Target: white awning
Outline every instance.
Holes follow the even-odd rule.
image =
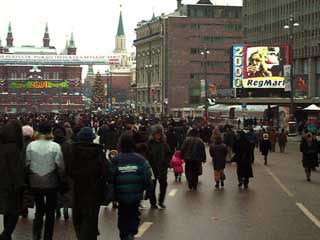
[[[315,104],[311,104],[311,105],[303,109],[303,110],[310,111],[320,111],[320,107],[316,106]]]

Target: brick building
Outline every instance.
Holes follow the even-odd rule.
[[[190,107],[195,107],[201,105],[204,101],[203,90],[201,90],[201,82],[204,78],[205,64],[207,65],[207,72],[208,86],[212,86],[216,89],[227,89],[231,88],[230,67],[230,48],[232,44],[242,42],[242,29],[241,25],[242,7],[213,5],[210,1],[200,0],[197,4],[191,5],[183,5],[181,0],[177,0],[177,9],[172,13],[167,15],[163,14],[159,17],[153,16],[150,21],[143,21],[139,23],[136,29],[136,39],[134,43],[136,47],[136,79],[136,99],[139,112],[149,112],[158,114],[167,114],[177,108]],[[204,50],[208,51],[206,58],[201,54]]]
[[[48,59],[59,56],[55,47],[50,46],[50,38],[47,24],[46,24],[42,47],[27,46],[15,47],[11,25],[9,22],[8,32],[6,40],[6,46],[0,45],[0,111],[11,112],[40,112],[70,110],[78,110],[82,109],[82,90],[81,75],[82,69],[79,64],[70,64],[70,58],[65,65],[62,60],[57,64],[46,62]],[[63,54],[68,55],[76,55],[76,49],[73,33],[67,44]],[[15,60],[10,59],[11,56]]]

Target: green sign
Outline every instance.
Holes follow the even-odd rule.
[[[46,81],[26,81],[24,82],[9,82],[9,88],[67,88],[68,86],[68,85],[67,81],[58,82]]]

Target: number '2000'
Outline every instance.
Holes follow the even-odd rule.
[[[243,73],[243,47],[235,47],[234,50],[234,60],[233,66],[234,64],[233,70],[235,86],[237,87],[241,87],[242,83]]]

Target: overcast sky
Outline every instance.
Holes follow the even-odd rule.
[[[78,0],[1,0],[0,28],[0,38],[5,46],[8,23],[11,20],[15,46],[28,45],[32,45],[41,46],[46,21],[48,21],[50,37],[52,46],[56,46],[59,52],[64,48],[66,40],[66,35],[70,36],[71,31],[73,30],[77,48],[78,48],[78,54],[85,55],[107,55],[111,54],[115,44],[115,37],[119,18],[120,4],[122,4],[123,19],[125,31],[127,38],[127,46],[129,50],[133,51],[132,44],[135,37],[134,29],[138,21],[151,19],[153,11],[153,9],[156,15],[173,12],[176,8],[176,0],[91,0],[87,1]],[[212,0],[212,2],[218,5],[241,5],[243,0]],[[182,0],[183,3],[195,4],[198,0]]]

